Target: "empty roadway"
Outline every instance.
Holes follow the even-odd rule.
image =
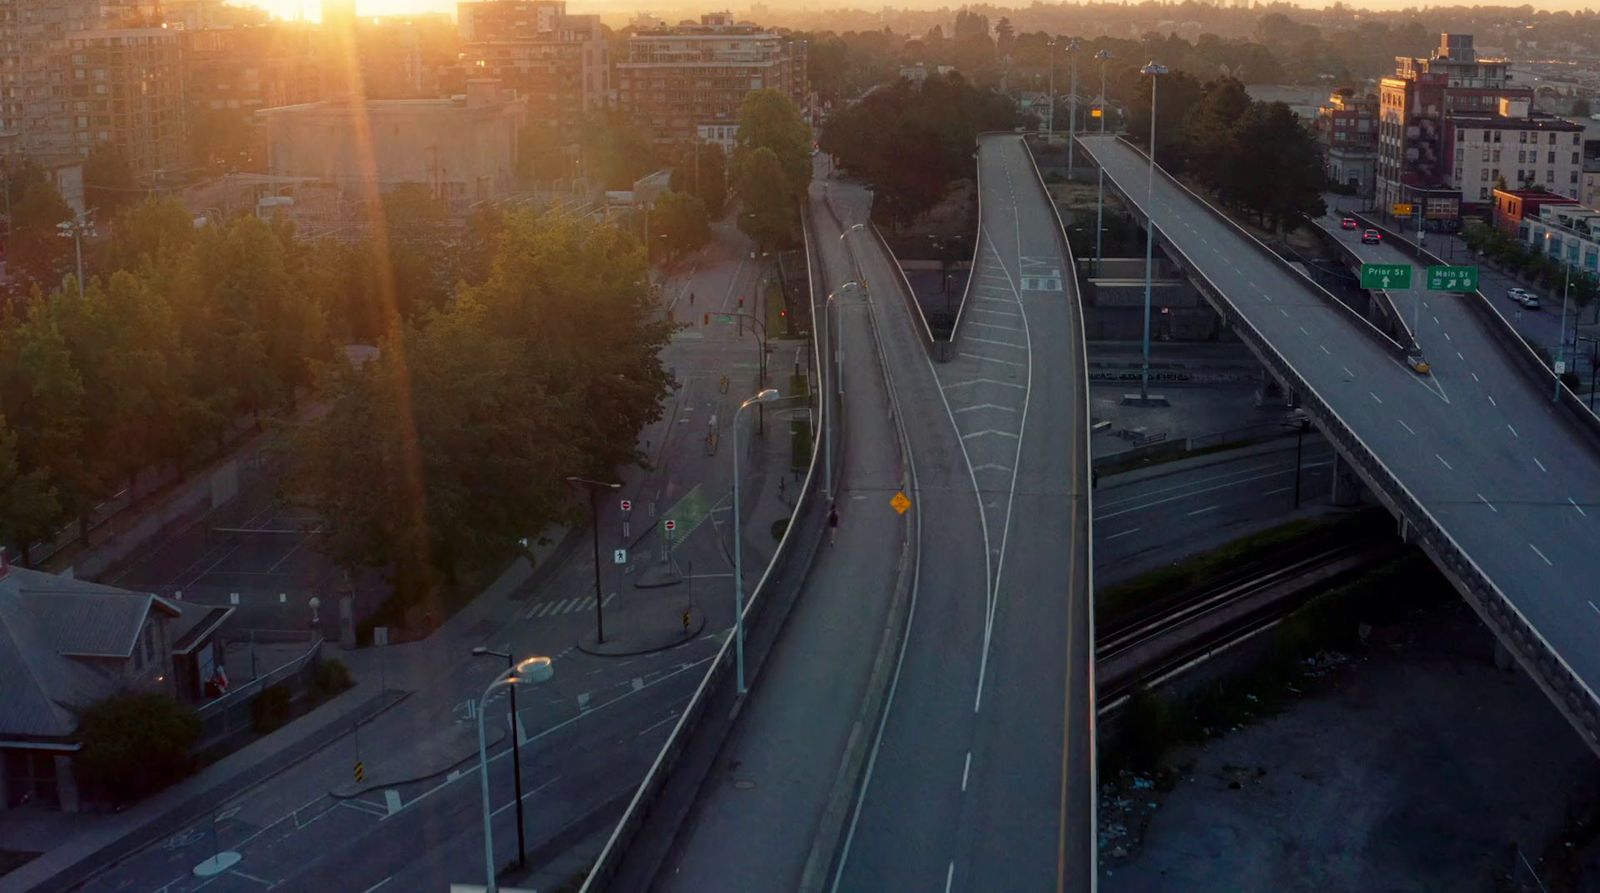
[[[1151,199],[1146,196],[1146,159],[1114,138],[1086,137],[1080,141],[1105,168],[1106,176],[1136,207],[1151,207],[1157,228],[1174,242],[1404,484],[1592,690],[1600,679],[1600,653],[1591,646],[1600,628],[1595,582],[1600,573],[1600,551],[1593,546],[1600,525],[1600,460],[1573,423],[1552,403],[1550,392],[1530,383],[1463,303],[1468,297],[1432,293],[1423,297],[1421,341],[1434,370],[1423,377],[1404,367],[1388,348],[1309,288],[1304,279],[1267,257],[1202,204],[1158,173]],[[1411,308],[1403,294],[1398,303],[1409,318]]]

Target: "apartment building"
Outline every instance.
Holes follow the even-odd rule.
[[[17,152],[47,167],[80,160],[98,146],[115,146],[126,157],[136,178],[148,185],[179,174],[183,119],[179,40],[176,31],[149,27],[122,27],[146,20],[138,5],[84,0],[60,0],[50,3],[0,2],[0,134],[13,134]]]
[[[618,105],[660,142],[688,141],[705,127],[735,125],[745,96],[755,90],[774,89],[786,94],[804,114],[808,114],[807,44],[753,24],[735,22],[729,13],[703,14],[699,23],[641,31],[629,37],[627,59],[616,64]]]
[[[191,109],[234,109],[250,112],[263,108],[304,103],[323,98],[325,71],[330,65],[323,42],[315,29],[285,22],[259,26],[180,31],[184,57],[186,97]]]
[[[1445,33],[1430,58],[1397,57],[1397,73],[1380,81],[1376,192],[1380,205],[1403,201],[1421,203],[1430,229],[1455,229],[1459,224],[1459,212],[1482,213],[1490,210],[1497,185],[1530,189],[1536,188],[1577,196],[1581,188],[1581,128],[1533,109],[1533,89],[1515,83],[1505,60],[1478,57],[1471,35]]]
[[[1377,154],[1378,97],[1373,94],[1358,94],[1349,87],[1331,93],[1326,102],[1318,108],[1315,124],[1315,132],[1324,154],[1325,170],[1330,180],[1350,186],[1363,196],[1372,195]]]
[[[458,26],[462,43],[461,57],[467,78],[492,78],[518,90],[527,99],[529,116],[534,120],[570,126],[586,113],[605,106],[610,90],[610,53],[598,15],[567,15],[565,0],[486,0],[458,3]]]
[[[1464,205],[1486,204],[1498,183],[1525,190],[1537,189],[1578,198],[1582,188],[1582,126],[1553,116],[1532,114],[1528,98],[1501,98],[1495,111],[1488,113],[1458,113],[1446,119],[1444,130],[1445,160],[1451,172],[1451,183],[1460,190]]]

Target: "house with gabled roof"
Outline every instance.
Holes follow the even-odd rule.
[[[9,565],[0,552],[0,809],[34,805],[76,812],[83,802],[73,768],[73,756],[81,747],[78,737],[80,713],[95,702],[124,690],[163,691],[187,703],[197,703],[226,685],[221,645],[215,636],[234,609],[185,603],[154,595]]]

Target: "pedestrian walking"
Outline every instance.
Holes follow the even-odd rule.
[[[839,515],[836,504],[830,506],[830,510],[828,518],[829,535],[830,545],[836,544],[839,522]]]
[[[695,305],[695,293],[691,291],[689,298],[689,303],[691,307]]]

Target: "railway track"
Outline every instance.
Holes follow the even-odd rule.
[[[1397,555],[1404,547],[1392,534],[1347,528],[1296,545],[1247,566],[1218,582],[1173,593],[1121,618],[1097,632],[1096,650],[1099,714],[1113,712],[1135,689],[1156,685],[1276,625],[1285,616],[1317,594]]]

